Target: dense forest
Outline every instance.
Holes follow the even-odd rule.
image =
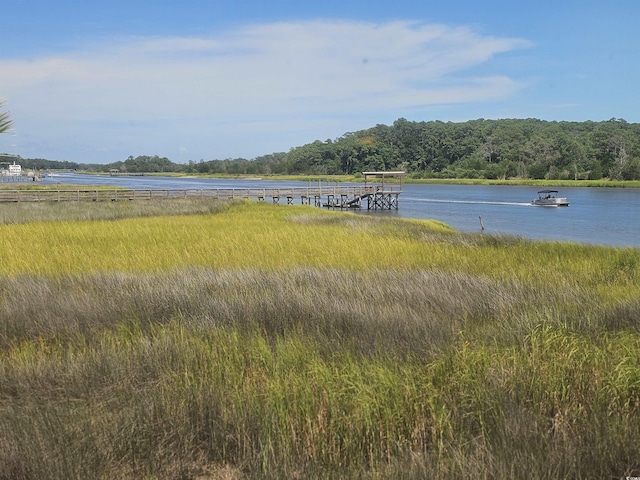
[[[614,118],[601,122],[553,122],[531,119],[475,120],[457,123],[436,121],[416,122],[400,118],[391,125],[377,125],[369,129],[347,133],[335,140],[317,141],[282,152],[265,155],[250,160],[242,158],[193,162],[178,164],[165,157],[151,156],[133,157],[107,165],[83,164],[35,159],[19,159],[24,168],[43,170],[52,169],[72,169],[92,171],[106,171],[113,169],[128,173],[152,172],[208,173],[237,175],[300,174],[321,175],[354,174],[364,171],[387,170],[405,170],[412,178],[563,179],[589,179],[640,180],[640,124]]]

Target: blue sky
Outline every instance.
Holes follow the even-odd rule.
[[[246,1],[32,0],[0,0],[0,94],[14,122],[14,129],[0,136],[0,152],[23,156],[91,163],[109,163],[139,155],[159,155],[181,162],[242,157],[251,158],[382,124],[389,124],[401,117],[415,121],[464,121],[473,119],[528,118],[563,121],[598,121],[619,118],[640,122],[640,1],[636,0],[507,0],[398,0],[394,1],[328,0],[309,2],[297,0]]]

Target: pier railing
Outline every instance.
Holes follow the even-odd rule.
[[[284,203],[291,204],[298,203],[333,208],[360,208],[362,202],[366,200],[367,209],[398,209],[398,197],[402,190],[401,186],[388,186],[382,187],[373,185],[357,186],[338,186],[332,186],[273,188],[226,188],[204,189],[122,189],[96,188],[48,190],[18,190],[0,189],[0,202],[52,202],[141,200],[191,198],[206,198],[223,200],[236,199],[250,199],[260,201],[267,201],[275,204]]]
[[[18,190],[0,189],[0,202],[74,201],[105,201],[174,198],[183,198],[204,197],[216,199],[227,199],[242,198],[260,200],[286,198],[306,198],[334,196],[335,197],[346,196],[354,198],[370,195],[380,190],[370,186],[320,186],[316,187],[268,188],[227,188],[205,189],[74,189],[52,190]],[[392,190],[387,187],[385,191]]]

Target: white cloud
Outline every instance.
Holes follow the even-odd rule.
[[[239,130],[273,120],[280,126],[285,118],[290,130],[282,138],[291,138],[298,119],[316,119],[321,123],[344,116],[371,115],[373,125],[376,113],[425,106],[503,98],[522,88],[519,83],[499,72],[483,77],[471,74],[471,68],[487,63],[494,55],[529,46],[525,40],[480,35],[468,29],[408,22],[378,24],[340,21],[312,21],[252,25],[208,37],[196,38],[137,38],[119,39],[112,44],[46,58],[0,61],[2,94],[9,99],[16,121],[16,130],[26,132],[37,142],[49,136],[52,148],[62,131],[74,141],[95,145],[95,150],[105,149],[105,136],[129,149],[150,144],[173,141],[176,152],[188,150],[206,158],[218,157],[217,147],[236,122],[244,122]],[[209,144],[205,139],[214,128],[220,136]],[[237,155],[247,155],[246,145],[236,145]],[[258,145],[252,155],[269,152]],[[186,144],[190,138],[198,149]]]

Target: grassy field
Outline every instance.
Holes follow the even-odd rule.
[[[620,478],[640,475],[640,249],[619,249],[562,243],[531,242],[520,238],[456,233],[439,222],[381,219],[300,206],[194,200],[72,204],[9,204],[0,206],[0,479],[147,478],[151,479],[332,478]]]
[[[404,176],[401,182],[416,184],[446,184],[469,185],[517,185],[547,187],[590,187],[613,188],[640,188],[640,180],[621,181],[605,179],[599,180],[560,180],[508,179],[468,179],[460,178],[448,179],[426,178],[411,178],[411,176]],[[254,179],[280,181],[300,181],[315,184],[319,182],[323,184],[331,183],[350,182],[360,183],[364,181],[364,177],[361,173],[350,175],[259,175],[195,174],[165,173],[145,173],[149,176],[207,178],[232,179]],[[97,189],[117,187],[93,186],[86,186],[74,184],[59,184],[55,185],[29,182],[9,182],[0,184],[0,189],[24,190],[45,189],[68,189],[75,190],[85,188]],[[394,183],[400,183],[400,178],[392,177],[385,179],[385,182]],[[93,174],[90,172],[80,172],[86,174]]]
[[[466,185],[520,185],[544,188],[545,187],[588,187],[611,188],[640,188],[640,180],[610,180],[606,178],[601,180],[549,180],[515,179],[453,178],[414,178],[405,175],[402,179],[395,177],[386,178],[384,182],[395,183],[429,184]],[[338,184],[342,182],[364,183],[364,176],[360,173],[353,175],[262,175],[257,177],[253,175],[196,174],[170,173],[145,173],[149,176],[174,177],[216,178],[221,179],[240,179],[284,181],[291,180],[301,182],[307,182],[311,185],[320,183],[324,185],[329,184]],[[95,186],[72,184],[44,184],[37,182],[7,182],[0,184],[0,189],[17,190],[56,190],[111,189],[119,187],[105,186]],[[104,173],[95,174],[90,172],[82,172],[85,174],[104,175]]]
[[[468,185],[519,185],[549,187],[585,187],[640,188],[640,181],[636,180],[622,181],[605,179],[599,180],[549,180],[543,179],[539,180],[533,179],[473,179],[457,178],[449,179],[427,178],[413,178],[409,176],[404,176],[401,182],[417,184],[445,184]],[[258,177],[263,180],[289,180],[315,182],[364,182],[364,176],[359,173],[354,175],[327,175],[321,176],[315,175],[265,175]],[[254,178],[253,176],[241,175],[232,176],[228,175],[204,175],[198,174],[194,176],[206,178]],[[390,177],[385,182],[400,182],[400,178]]]
[[[448,179],[427,178],[423,179],[406,176],[401,181],[405,183],[422,184],[448,184],[471,185],[521,185],[547,187],[600,187],[623,188],[640,188],[640,181],[636,180],[628,181],[618,181],[606,179],[598,180],[549,180],[519,179],[466,179],[462,178]],[[264,180],[289,180],[313,182],[364,182],[363,174],[353,175],[326,175],[322,176],[312,175],[263,175],[258,178]],[[255,178],[254,176],[242,175],[211,175],[197,174],[192,176],[207,178]],[[400,182],[398,178],[392,177],[384,180],[391,183]]]

